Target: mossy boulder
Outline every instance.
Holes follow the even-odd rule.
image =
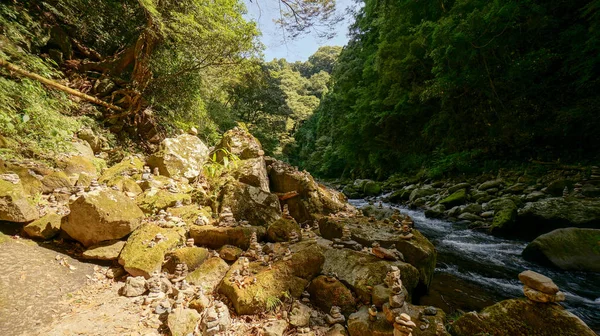
[[[465,189],[460,189],[440,201],[439,204],[441,204],[449,208],[456,206],[461,205],[465,203],[467,199],[467,190]]]
[[[170,331],[172,336],[186,336],[194,334],[196,327],[200,321],[201,316],[196,310],[192,309],[181,308],[177,308],[168,315],[167,322]]]
[[[247,220],[251,225],[262,226],[266,227],[277,220],[281,217],[281,210],[279,200],[277,196],[263,190],[263,189],[249,185],[237,181],[233,181],[226,184],[219,195],[220,211],[225,207],[229,207],[237,220]]]
[[[407,189],[403,189],[393,192],[389,197],[389,201],[393,203],[399,203],[404,202],[409,200],[410,196],[410,195],[412,191]]]
[[[311,221],[339,211],[355,212],[356,210],[346,202],[346,197],[341,193],[330,189],[316,182],[310,174],[304,171],[300,171],[286,163],[276,160],[270,160],[269,176],[271,184],[271,191],[275,193],[290,193],[294,192],[298,194],[296,197],[289,198],[281,202],[289,206],[290,214],[295,218],[298,223],[302,223],[306,221]]]
[[[120,162],[105,170],[102,174],[98,180],[98,182],[103,183],[107,183],[111,180],[117,177],[124,175],[136,175],[141,174],[143,169],[144,163],[140,158],[131,156],[124,159]]]
[[[50,239],[57,235],[60,231],[61,226],[61,222],[63,217],[55,213],[49,213],[38,219],[26,225],[23,229],[24,231],[29,237],[43,239],[45,240]]]
[[[331,282],[327,281],[327,276],[319,276],[312,280],[308,288],[308,291],[311,296],[311,302],[325,312],[329,312],[332,306],[339,306],[344,314],[350,314],[356,310],[356,300],[351,290],[346,287],[343,283],[337,280]]]
[[[52,171],[43,166],[32,169],[26,166],[22,166],[18,164],[8,163],[5,162],[0,159],[0,174],[18,174],[20,181],[20,185],[24,193],[29,196],[35,196],[42,193],[43,187],[41,181],[41,177],[52,172]]]
[[[0,220],[4,221],[22,223],[27,223],[39,218],[39,212],[31,200],[27,198],[22,186],[21,183],[16,184],[0,179]]]
[[[141,227],[132,233],[120,255],[118,261],[131,276],[144,276],[147,280],[154,271],[160,271],[166,254],[180,243],[184,236],[184,232],[179,229],[172,229],[162,228],[156,225],[150,224]],[[161,239],[156,238],[159,233],[163,238]]]
[[[117,260],[126,243],[125,241],[117,240],[112,240],[110,241],[106,241],[90,247],[81,254],[84,259],[101,260]]]
[[[396,261],[388,261],[380,259],[370,254],[346,249],[337,249],[327,248],[324,253],[325,259],[323,266],[323,274],[333,272],[337,274],[339,280],[349,287],[357,295],[357,299],[364,303],[369,303],[371,299],[371,288],[379,284],[382,284],[391,266],[397,266],[401,271],[402,282],[410,294],[419,282],[419,271],[413,266],[407,263]]]
[[[271,242],[279,242],[290,241],[291,233],[295,231],[300,238],[302,233],[299,225],[294,219],[290,219],[281,218],[275,222],[268,227],[267,232],[267,239]]]
[[[220,143],[216,146],[215,151],[218,162],[223,162],[223,158],[225,157],[226,153],[230,153],[238,157],[239,159],[244,160],[256,158],[260,157],[264,155],[260,142],[248,131],[240,127],[236,127],[224,133]]]
[[[74,185],[69,178],[65,173],[61,171],[57,171],[43,177],[41,181],[43,186],[43,193],[52,193],[55,189],[59,189],[63,188],[70,189]]]
[[[225,276],[230,267],[224,260],[219,257],[211,257],[207,259],[197,268],[186,277],[187,282],[193,285],[200,286],[206,293],[212,293],[217,287]]]
[[[57,164],[68,176],[84,174],[91,176],[94,178],[98,177],[99,173],[97,167],[98,169],[98,163],[93,161],[94,159],[78,155],[73,155],[75,156],[70,156],[63,159]]]
[[[363,213],[363,215],[368,217],[373,216],[378,220],[382,220],[386,218],[390,218],[394,213],[393,209],[389,207],[385,207],[379,208],[379,206],[371,205],[366,205],[358,209]]]
[[[592,336],[596,335],[584,322],[558,304],[536,303],[526,299],[514,299],[502,301],[479,312],[470,312],[460,317],[452,324],[450,332],[453,336],[490,335],[499,336],[553,336],[557,335],[566,336]]]
[[[545,265],[552,266],[565,270],[600,272],[600,229],[563,228],[555,230],[540,236],[527,245],[522,254],[524,259]]]
[[[481,185],[477,188],[481,191],[489,190],[490,189],[498,188],[503,185],[503,180],[499,179],[495,180],[492,180],[481,183]]]
[[[190,272],[196,269],[208,258],[209,252],[207,249],[199,247],[185,247],[172,251],[166,254],[165,258],[166,262],[164,263],[163,268],[169,273],[174,273],[177,265],[182,263],[186,264]]]
[[[517,211],[517,206],[514,201],[508,198],[504,198],[500,199],[497,199],[490,202],[490,206],[494,209],[494,215],[492,224],[489,229],[490,233],[497,235],[512,236],[518,234],[519,229],[515,226],[518,212]]]
[[[232,174],[238,181],[261,189],[264,191],[269,192],[269,181],[265,161],[261,155],[260,157],[237,161],[233,170]]]
[[[253,275],[245,279],[247,286],[241,288],[236,284],[230,281],[231,273],[235,270],[241,270],[239,259],[232,266],[219,287],[219,291],[230,299],[237,313],[241,315],[253,315],[269,310],[277,300],[284,300],[286,296],[297,298],[301,295],[310,280],[321,272],[324,259],[322,251],[315,243],[303,242],[291,246],[293,254],[291,260],[274,262],[271,269],[258,262],[250,262],[250,270]]]
[[[377,182],[369,180],[365,183],[364,188],[364,194],[368,196],[376,196],[380,194],[381,194],[382,188],[381,184]]]
[[[80,242],[87,247],[103,241],[123,238],[141,225],[144,215],[135,202],[118,191],[107,189],[86,193],[70,204],[70,213],[62,223],[61,229],[74,239]]]
[[[206,218],[210,219],[212,215],[211,211],[209,207],[200,208],[197,204],[191,204],[178,207],[172,207],[167,209],[166,211],[177,217],[182,219],[186,224],[190,225],[194,224],[198,217],[203,216]]]
[[[412,190],[410,194],[409,199],[410,202],[414,202],[415,200],[429,196],[431,196],[437,193],[436,189],[430,186],[423,186],[423,187]]]
[[[141,187],[140,187],[134,179],[128,176],[118,176],[106,182],[108,187],[115,187],[122,192],[131,193],[135,195],[140,195],[143,191]]]
[[[209,150],[207,146],[196,136],[188,134],[183,134],[173,138],[168,138],[162,141],[160,145],[159,150],[148,158],[148,165],[152,168],[158,168],[161,175],[169,177],[183,177],[189,179],[193,179],[202,173],[202,167],[208,158]]]
[[[342,234],[342,228],[346,226],[351,229],[352,239],[367,247],[372,246],[373,242],[378,242],[382,247],[389,248],[395,248],[403,254],[406,262],[418,269],[420,276],[420,284],[426,288],[429,287],[436,263],[437,253],[433,244],[416,229],[412,230],[413,238],[406,240],[401,238],[398,230],[394,228],[393,223],[386,223],[382,221],[371,222],[366,218],[347,218],[325,217],[319,221],[320,231],[323,237],[328,239],[341,238]]]
[[[255,232],[259,241],[263,240],[266,231],[264,227],[259,227],[255,226],[249,227],[244,227],[240,226],[234,227],[218,227],[210,225],[199,226],[197,225],[190,226],[189,236],[194,239],[196,245],[208,247],[213,249],[217,249],[225,245],[231,245],[236,246],[245,250],[249,247],[250,239],[253,232]]]
[[[550,198],[525,204],[523,208],[518,211],[518,216],[515,224],[519,229],[519,236],[526,239],[533,239],[538,236],[556,229],[568,227],[593,228],[600,229],[600,200],[588,200],[566,199],[562,198]]]
[[[173,193],[167,190],[161,189],[149,189],[136,197],[136,202],[142,211],[146,213],[153,213],[166,208],[175,206],[179,201],[183,204],[189,204],[191,201],[191,195],[184,193]]]

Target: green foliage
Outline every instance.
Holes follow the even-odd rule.
[[[279,297],[274,296],[270,296],[266,298],[266,310],[269,312],[276,310],[277,308],[283,304]]]
[[[296,144],[292,161],[320,175],[336,176],[343,175],[383,177],[399,171],[424,169],[433,177],[455,172],[467,172],[482,168],[480,162],[524,161],[530,160],[579,162],[589,160],[598,160],[600,121],[595,115],[600,103],[598,17],[598,1],[498,1],[466,0],[419,3],[412,1],[383,1],[367,0],[351,29],[351,39],[340,55],[332,77],[333,89],[328,92],[315,112],[296,134]]]

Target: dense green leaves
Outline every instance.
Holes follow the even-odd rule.
[[[349,44],[343,51],[333,76],[334,87],[311,118],[296,135],[299,144],[296,162],[322,175],[338,175],[344,172],[356,175],[384,176],[397,171],[421,169],[422,165],[446,167],[441,173],[469,168],[474,161],[494,159],[525,160],[529,159],[575,161],[598,158],[600,121],[596,116],[600,101],[598,77],[600,73],[598,58],[598,3],[583,1],[503,1],[465,0],[431,2],[367,0],[356,18]]]

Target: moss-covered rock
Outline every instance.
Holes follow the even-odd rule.
[[[465,203],[467,199],[467,193],[466,189],[460,189],[440,201],[439,204],[441,204],[449,208],[456,206],[461,205]]]
[[[82,156],[77,155],[73,156],[70,156],[63,159],[57,164],[68,176],[84,174],[91,176],[94,178],[98,177],[99,173],[97,168],[98,163],[95,163],[92,159]]]
[[[167,209],[167,213],[168,211],[172,215],[182,219],[186,224],[190,225],[194,224],[198,217],[202,216],[208,219],[212,217],[211,209],[209,207],[199,208],[197,204],[189,204],[191,205],[186,205],[179,207],[172,207]]]
[[[259,262],[250,262],[250,270],[253,275],[244,280],[247,285],[242,288],[230,281],[231,273],[235,270],[241,270],[239,259],[231,268],[219,287],[219,291],[230,299],[237,313],[243,315],[251,315],[260,313],[271,309],[273,304],[279,300],[283,300],[287,297],[299,298],[309,281],[320,272],[324,258],[320,248],[314,243],[302,242],[292,246],[293,255],[290,260],[275,262],[270,269]]]
[[[257,158],[264,155],[260,141],[246,130],[240,127],[236,127],[224,133],[220,143],[216,146],[215,151],[218,162],[223,162],[224,156],[228,153],[235,155],[242,160]]]
[[[173,193],[167,190],[161,189],[149,189],[136,197],[136,202],[140,208],[146,213],[153,213],[166,208],[175,206],[179,201],[183,204],[189,204],[191,201],[191,195],[184,193]]]
[[[29,237],[43,239],[50,239],[59,233],[61,225],[62,216],[58,215],[55,213],[49,213],[38,219],[30,223],[23,228],[24,231]]]
[[[137,157],[129,157],[124,159],[119,163],[112,166],[104,171],[98,180],[101,183],[107,183],[116,177],[124,175],[130,175],[135,171],[138,175],[143,171],[144,162]]]
[[[410,196],[410,195],[412,191],[407,189],[403,189],[393,192],[389,197],[389,201],[393,203],[399,203],[404,202],[409,200]]]
[[[57,171],[43,177],[41,181],[43,186],[43,192],[48,193],[52,192],[56,189],[65,188],[70,189],[74,185],[69,178],[65,173],[61,171]]]
[[[225,245],[219,249],[219,256],[224,260],[229,262],[233,262],[237,260],[242,254],[244,251],[241,249],[235,246],[229,245]]]
[[[185,263],[188,267],[188,271],[193,271],[199,267],[208,257],[209,253],[207,249],[199,247],[184,247],[179,249],[172,251],[166,254],[165,259],[166,261],[163,267],[169,273],[174,273],[176,268],[177,264]]]
[[[377,182],[373,181],[367,181],[364,186],[364,194],[368,196],[376,196],[380,194],[381,194],[382,188],[381,184]]]
[[[230,267],[224,260],[219,257],[211,257],[207,259],[197,268],[186,277],[186,281],[190,284],[200,286],[206,293],[212,293],[217,287],[225,276]]]
[[[568,227],[591,228],[600,228],[600,201],[596,200],[588,200],[566,199],[562,198],[550,198],[525,204],[523,208],[518,211],[518,216],[515,225],[518,229],[519,238],[529,239],[533,239],[538,236],[556,229]]]
[[[402,282],[410,294],[419,282],[419,271],[410,264],[398,261],[388,261],[380,259],[370,254],[354,251],[347,249],[337,249],[327,248],[324,253],[325,258],[325,262],[323,266],[323,274],[333,272],[337,274],[339,279],[357,294],[357,299],[364,303],[369,303],[371,299],[371,288],[384,282],[385,277],[391,266],[397,266],[401,271]]]
[[[319,276],[312,280],[308,288],[308,291],[311,296],[311,302],[325,312],[329,312],[332,306],[339,306],[344,314],[349,314],[355,311],[356,307],[356,301],[351,291],[341,282],[337,280],[331,282],[327,281],[327,276]]]
[[[140,225],[144,215],[142,211],[138,208],[134,201],[124,195],[120,192],[109,189],[90,192],[86,193],[70,204],[70,213],[62,223],[61,227],[69,236],[78,241],[87,247],[103,241],[123,238],[134,230]]]
[[[185,336],[192,335],[195,331],[198,324],[201,318],[201,316],[196,310],[192,309],[178,308],[168,315],[167,324],[172,336]]]
[[[294,230],[298,235],[298,237],[301,237],[301,229],[296,220],[290,219],[281,218],[275,222],[268,227],[267,232],[267,239],[271,242],[280,242],[289,241],[292,233]]]
[[[245,250],[249,247],[250,239],[253,232],[256,232],[259,241],[263,240],[266,231],[265,228],[256,226],[250,227],[243,227],[239,226],[235,227],[218,227],[210,225],[201,226],[193,225],[189,231],[189,236],[194,239],[196,245],[210,247],[208,248],[217,249],[225,245],[231,245],[236,246]]]
[[[430,186],[423,186],[423,187],[412,190],[409,197],[409,202],[413,202],[418,199],[422,198],[436,194],[437,190],[434,188]]]
[[[535,240],[528,244],[522,254],[525,259],[531,261],[546,265],[553,266],[565,270],[574,270],[581,271],[600,272],[600,229],[563,228],[555,230],[537,237]]]
[[[237,161],[232,173],[235,178],[242,183],[244,183],[261,189],[264,191],[269,192],[269,181],[265,161],[261,155],[260,157]]]
[[[141,187],[140,187],[134,179],[128,176],[118,176],[106,182],[108,187],[115,187],[119,190],[123,192],[132,193],[139,196],[143,191]]]
[[[131,276],[144,276],[147,280],[154,271],[160,271],[166,253],[182,242],[184,235],[184,231],[177,229],[172,229],[162,228],[156,225],[149,224],[141,227],[132,233],[120,255],[118,261]],[[162,239],[156,238],[159,233],[163,237]]]
[[[187,134],[183,134],[173,138],[166,138],[160,145],[159,150],[148,158],[148,165],[152,168],[158,168],[161,175],[169,177],[183,177],[191,180],[201,174],[203,165],[208,158],[209,150],[207,146],[196,136]]]
[[[126,243],[125,241],[117,240],[112,240],[110,241],[106,241],[92,246],[82,253],[82,257],[85,259],[100,260],[117,260]]]
[[[352,239],[365,246],[370,247],[373,242],[378,242],[382,247],[389,248],[395,248],[403,254],[405,261],[418,269],[420,276],[420,282],[426,289],[429,285],[435,268],[437,253],[432,243],[417,230],[412,230],[413,238],[408,240],[400,238],[399,232],[394,228],[392,223],[386,223],[382,221],[371,222],[366,218],[347,218],[325,217],[319,221],[320,231],[323,237],[328,239],[341,238],[342,234],[342,229],[345,225],[352,231]]]
[[[22,186],[21,183],[16,184],[0,179],[0,220],[5,221],[21,223],[31,222],[39,217],[39,213],[33,202],[27,198]]]
[[[287,193],[296,192],[298,196],[281,201],[289,206],[290,214],[295,218],[298,223],[302,223],[306,221],[311,221],[327,215],[341,211],[346,211],[350,212],[355,211],[347,202],[343,194],[328,188],[323,185],[317,183],[309,173],[299,171],[295,168],[283,162],[271,159],[270,164],[269,176],[271,184],[271,191],[277,193]]]
[[[262,226],[266,227],[277,220],[281,217],[281,210],[278,197],[259,188],[236,181],[233,181],[226,184],[219,195],[220,211],[225,207],[229,207],[237,220],[247,220],[251,225]]]
[[[535,303],[526,299],[515,299],[502,301],[479,312],[471,312],[462,316],[453,323],[450,331],[453,336],[487,335],[502,336],[553,336],[557,335],[566,336],[594,336],[595,334],[585,323],[558,304]]]
[[[0,159],[0,174],[16,174],[19,176],[21,188],[27,196],[35,196],[42,193],[43,187],[41,181],[41,177],[52,172],[51,170],[44,166],[40,166],[33,169],[27,166],[5,162]]]

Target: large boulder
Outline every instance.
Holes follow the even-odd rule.
[[[117,260],[126,243],[125,241],[117,240],[113,240],[111,241],[106,241],[92,246],[82,253],[82,258],[86,259],[99,260]]]
[[[563,228],[555,230],[540,236],[527,245],[522,254],[525,259],[530,261],[537,262],[541,264],[553,266],[565,270],[574,270],[583,271],[600,272],[600,229]]]
[[[238,181],[261,189],[266,192],[269,192],[269,181],[265,161],[263,157],[252,158],[235,162],[235,167],[233,170],[233,175]]]
[[[185,233],[178,229],[174,229],[162,228],[156,225],[149,224],[143,226],[138,229],[129,237],[125,246],[121,252],[118,261],[124,268],[127,272],[133,276],[142,276],[147,279],[156,271],[160,271],[167,252],[181,243]]]
[[[388,271],[390,270],[391,266],[397,266],[400,270],[403,284],[410,294],[419,282],[419,273],[417,269],[411,265],[400,261],[388,261],[380,259],[370,254],[355,251],[348,249],[335,249],[329,248],[324,251],[325,261],[323,265],[323,273],[326,274],[332,272],[337,274],[338,279],[356,293],[358,299],[365,304],[371,302],[371,292],[373,287],[383,283]]]
[[[43,177],[41,181],[43,186],[43,193],[50,193],[57,189],[65,189],[69,190],[73,185],[73,184],[69,178],[64,172],[60,171],[56,171]]]
[[[186,281],[193,285],[200,286],[206,293],[212,293],[217,287],[225,276],[230,267],[224,260],[219,257],[210,257],[204,261],[201,265],[192,272],[190,272],[186,278]]]
[[[61,229],[74,239],[80,242],[87,247],[108,240],[119,239],[129,234],[140,225],[144,215],[135,202],[118,191],[107,189],[86,193],[70,204],[70,213],[62,223]]]
[[[29,237],[43,239],[49,239],[57,235],[60,231],[62,216],[55,213],[49,213],[38,219],[30,223],[23,228],[24,231]]]
[[[325,217],[319,221],[320,231],[323,237],[329,239],[342,238],[342,230],[344,226],[348,227],[351,231],[352,235],[352,239],[367,247],[372,246],[373,242],[378,242],[383,248],[395,248],[403,254],[405,261],[418,269],[420,276],[420,282],[425,288],[429,287],[432,278],[436,263],[437,253],[432,243],[417,230],[412,231],[413,237],[408,240],[401,238],[399,233],[392,223],[386,223],[382,221],[370,222],[367,218],[361,217],[347,218]]]
[[[38,218],[39,218],[39,213],[32,201],[27,198],[20,182],[16,184],[0,179],[0,220],[5,221],[23,223],[30,222]]]
[[[292,219],[281,218],[269,226],[267,230],[267,237],[270,242],[280,242],[289,241],[291,238],[292,232],[296,232],[299,238],[302,233],[300,227],[296,221]]]
[[[188,134],[183,134],[173,138],[168,138],[162,141],[160,145],[159,151],[155,153],[148,158],[148,165],[152,168],[159,168],[160,174],[170,177],[183,177],[189,179],[193,179],[202,173],[202,168],[205,162],[208,158],[209,150],[207,146],[196,136]]]
[[[501,198],[490,201],[490,206],[494,211],[494,215],[492,224],[489,229],[490,233],[497,235],[510,236],[520,235],[520,227],[516,227],[517,211],[517,206],[513,200],[509,198]]]
[[[326,276],[319,276],[312,280],[308,288],[311,300],[315,305],[325,312],[329,312],[332,306],[339,306],[344,314],[350,314],[356,310],[356,301],[351,290],[346,287],[343,283],[336,279],[333,281],[329,281]]]
[[[557,335],[566,336],[592,336],[596,335],[584,322],[558,304],[536,303],[526,299],[514,299],[502,301],[479,312],[471,312],[463,315],[452,324],[450,332],[455,336],[489,335],[500,336],[553,336]]]
[[[342,192],[349,198],[358,198],[366,196],[375,196],[380,194],[382,190],[382,187],[380,183],[371,180],[363,179],[359,179],[354,181],[354,183],[350,185],[345,186]]]
[[[229,207],[238,221],[242,220],[246,220],[252,225],[263,226],[267,226],[279,219],[281,216],[281,210],[279,200],[277,196],[263,190],[263,189],[249,185],[237,181],[233,181],[228,183],[223,187],[219,196],[220,210],[225,207]]]
[[[535,202],[527,203],[523,208],[519,210],[516,224],[522,237],[528,239],[532,239],[541,234],[546,233],[559,228],[569,227],[590,228],[600,228],[600,201],[596,200],[581,200],[558,198],[549,198]]]
[[[440,201],[439,204],[441,204],[449,208],[456,206],[461,205],[465,203],[467,199],[467,193],[466,189],[459,189]]]
[[[111,180],[117,177],[125,175],[134,176],[141,174],[142,170],[143,170],[144,162],[139,158],[135,156],[125,158],[120,162],[112,166],[104,171],[98,180],[98,182],[103,183],[107,183]]]
[[[174,206],[178,203],[185,204],[189,204],[191,201],[191,197],[188,193],[172,192],[162,189],[149,189],[136,197],[136,202],[140,208],[146,213],[151,213]]]
[[[180,308],[176,308],[173,312],[168,315],[167,324],[172,336],[186,336],[194,334],[194,333],[199,322],[200,322],[201,316],[195,309]]]
[[[198,247],[184,247],[173,251],[166,254],[163,269],[167,270],[168,273],[174,273],[178,264],[186,264],[189,272],[193,271],[199,267],[207,258],[209,254],[208,250],[204,248]]]
[[[245,286],[240,287],[232,279],[234,270],[241,270],[240,259],[232,266],[219,287],[219,291],[230,299],[237,313],[241,315],[253,315],[272,309],[274,304],[288,296],[295,298],[299,298],[310,280],[320,273],[324,260],[323,254],[319,246],[310,242],[302,242],[291,246],[292,256],[289,261],[276,261],[271,268],[264,266],[259,262],[250,262],[250,276],[244,279]]]
[[[309,173],[299,171],[295,168],[283,162],[271,159],[268,168],[272,192],[284,194],[294,193],[298,194],[281,202],[289,206],[290,214],[295,218],[298,223],[302,223],[306,221],[317,219],[323,216],[341,211],[355,212],[356,210],[348,204],[343,194],[328,188],[323,185],[317,183]]]
[[[217,249],[225,245],[233,245],[245,250],[249,247],[251,237],[253,232],[257,234],[257,238],[260,242],[264,237],[266,231],[264,227],[255,226],[247,227],[240,226],[234,227],[218,227],[210,225],[199,226],[197,225],[192,225],[189,231],[190,238],[193,238],[196,245],[205,246],[213,249]]]
[[[412,190],[409,197],[409,201],[412,202],[418,199],[436,194],[437,190],[434,188],[430,186],[423,186],[423,187]]]
[[[218,162],[223,162],[223,158],[228,155],[232,154],[243,160],[251,159],[260,157],[264,155],[260,142],[246,130],[240,127],[236,127],[224,133],[220,143],[216,146],[214,154],[215,152]]]

